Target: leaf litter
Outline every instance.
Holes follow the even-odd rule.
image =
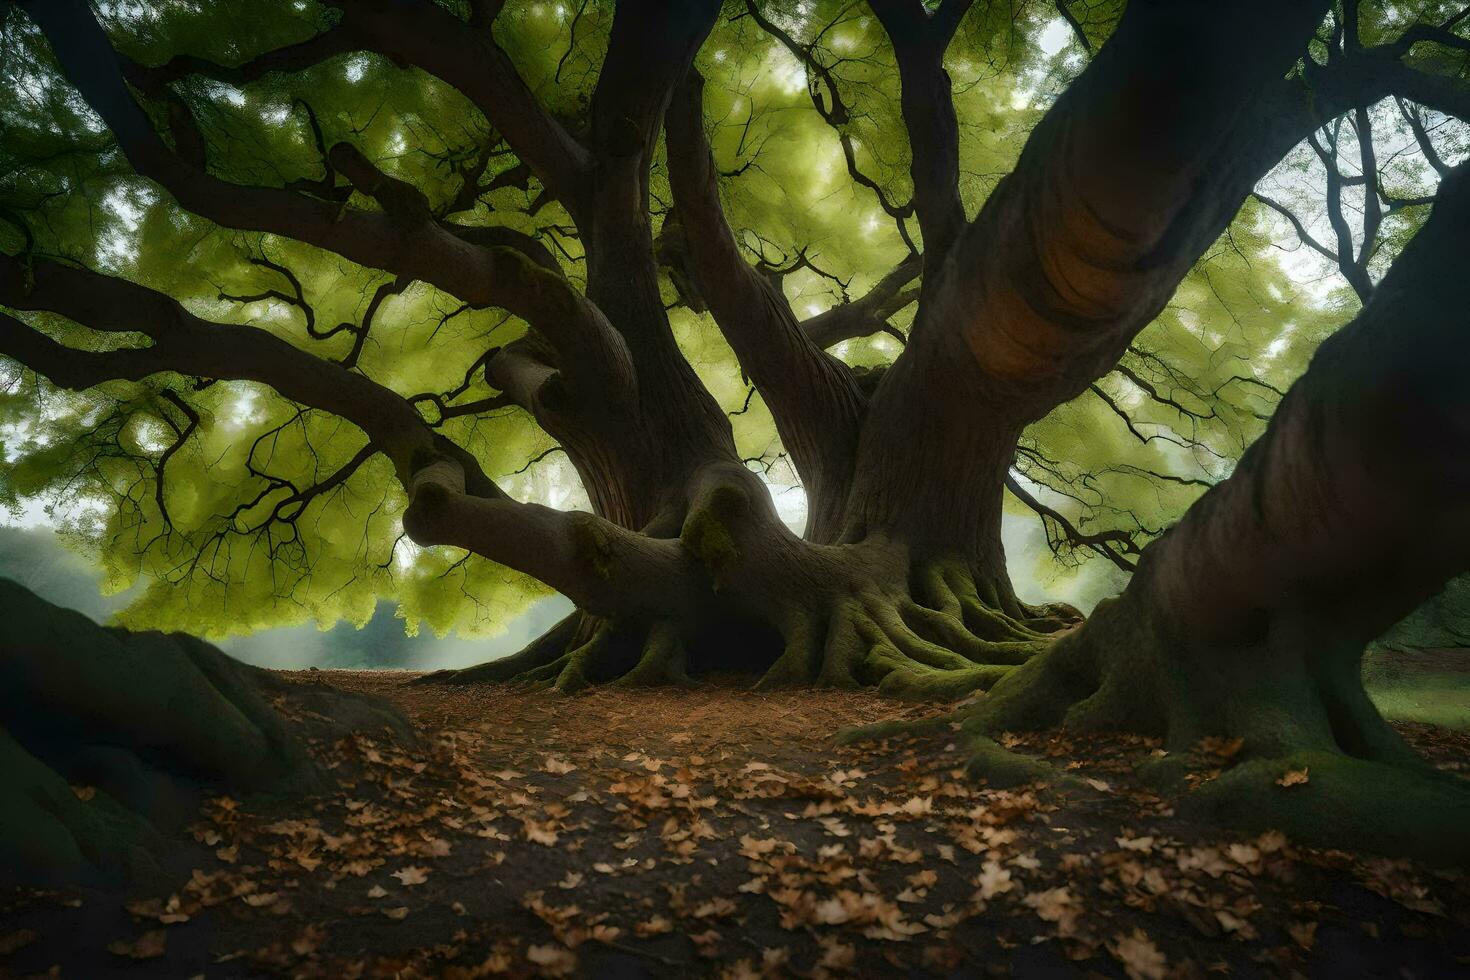
[[[1390,860],[1299,847],[1277,831],[1248,836],[1186,823],[1133,776],[1133,766],[1163,750],[1142,737],[1076,738],[1054,732],[1005,735],[1006,747],[1064,763],[1080,779],[1066,789],[1040,785],[1001,790],[964,776],[962,755],[941,736],[835,746],[830,735],[861,723],[940,712],[857,692],[750,693],[734,687],[595,692],[572,698],[499,686],[402,687],[403,674],[317,672],[299,677],[392,699],[420,726],[421,743],[406,747],[366,732],[315,749],[337,779],[337,792],[305,802],[207,799],[189,832],[198,861],[155,894],[13,890],[0,903],[0,976],[105,975],[104,967],[61,969],[63,962],[146,963],[163,975],[371,978],[628,975],[758,977],[976,973],[1125,976],[1150,980],[1229,973],[1331,975],[1414,958],[1453,973],[1470,970],[1470,886],[1463,875]],[[1470,737],[1404,728],[1446,759],[1465,759]],[[1205,773],[1230,765],[1241,745],[1217,738],[1198,746]],[[78,924],[112,921],[96,951],[78,951]],[[1283,786],[1307,781],[1306,771],[1282,774]]]

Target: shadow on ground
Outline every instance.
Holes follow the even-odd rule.
[[[144,893],[10,889],[0,905],[0,976],[155,977],[823,976],[859,975],[1204,977],[1209,975],[1462,976],[1470,969],[1470,887],[1463,873],[1298,846],[1276,833],[1247,836],[1186,823],[1131,775],[1133,766],[1158,750],[1145,738],[1073,741],[1052,732],[1005,739],[1014,749],[1046,756],[1078,778],[1075,788],[996,790],[960,776],[961,759],[944,737],[834,747],[831,732],[880,719],[936,711],[861,694],[806,692],[755,695],[733,687],[627,692],[600,690],[575,699],[497,687],[403,687],[401,673],[284,674],[393,700],[424,733],[416,749],[361,734],[312,746],[335,780],[335,790],[304,805],[211,799],[189,832],[194,866],[169,886]],[[1464,770],[1470,735],[1409,723],[1405,735],[1441,767]]]

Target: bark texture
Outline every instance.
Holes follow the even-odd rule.
[[[1405,251],[1356,320],[1325,343],[1231,478],[1208,492],[1165,537],[1145,550],[1137,573],[1122,596],[1099,608],[1087,625],[1007,679],[977,706],[966,726],[979,733],[1062,724],[1074,730],[1131,729],[1163,736],[1171,756],[1158,765],[1164,775],[1178,771],[1200,739],[1241,737],[1245,762],[1191,795],[1195,805],[1224,815],[1235,825],[1278,826],[1303,839],[1389,850],[1459,863],[1470,861],[1470,784],[1420,763],[1382,719],[1362,688],[1360,664],[1365,645],[1465,569],[1470,519],[1470,300],[1463,264],[1470,245],[1470,173],[1463,168],[1446,179],[1433,217]],[[1309,782],[1286,789],[1274,781],[1286,771],[1306,769]]]

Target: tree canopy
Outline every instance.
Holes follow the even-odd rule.
[[[1274,168],[1112,370],[1026,428],[1008,472],[1007,526],[1014,575],[1046,583],[1081,574],[1087,598],[1118,588],[1144,545],[1166,530],[1205,489],[1227,477],[1321,341],[1352,316],[1427,214],[1442,172],[1466,152],[1470,130],[1445,108],[1465,101],[1465,13],[1447,2],[1378,2],[1334,9],[1295,72],[1324,90],[1372,56],[1413,80],[1321,123]],[[134,93],[173,154],[203,162],[220,187],[284,188],[337,218],[394,213],[389,184],[466,239],[511,240],[585,289],[585,245],[570,202],[543,179],[564,153],[555,133],[586,134],[613,27],[613,5],[597,2],[333,4],[253,0],[226,4],[102,3],[96,12]],[[416,547],[402,530],[406,494],[358,426],[261,383],[171,372],[69,392],[10,362],[0,392],[4,500],[55,499],[55,516],[101,558],[113,591],[144,584],[123,621],[219,634],[308,619],[367,621],[378,598],[396,599],[409,629],[492,631],[549,588],[532,577],[456,547]],[[10,276],[26,282],[37,260],[101,272],[167,294],[200,319],[261,330],[405,396],[431,428],[464,449],[513,498],[570,510],[591,505],[559,442],[483,370],[489,357],[526,336],[525,316],[438,279],[356,261],[330,247],[331,230],[301,236],[246,230],[228,208],[198,207],[139,168],[63,69],[24,6],[4,5],[0,228]],[[769,278],[844,364],[877,373],[904,349],[919,295],[926,231],[920,227],[894,42],[868,5],[823,2],[726,4],[695,57],[724,212],[744,259]],[[959,18],[945,56],[959,129],[958,189],[966,216],[978,213],[1045,113],[1111,35],[1124,5],[1110,2],[944,4]],[[799,477],[766,405],[714,323],[688,265],[661,135],[647,185],[668,318],[683,352],[732,424],[739,456],[770,484],[778,510],[799,527],[806,516]],[[126,323],[103,330],[2,296],[18,320],[72,349],[110,352],[145,340]],[[467,74],[457,33],[490,37],[493,59]],[[536,132],[529,105],[539,106],[554,124]],[[1402,43],[1408,24],[1421,25],[1422,43]]]

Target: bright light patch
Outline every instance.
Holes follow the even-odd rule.
[[[247,388],[242,388],[233,403],[226,409],[224,417],[226,425],[232,428],[241,429],[249,425],[255,414],[258,395],[254,390]]]
[[[368,66],[368,59],[362,55],[354,55],[346,61],[343,69],[346,80],[350,83],[358,83],[364,76]]]
[[[804,90],[807,84],[805,68],[797,59],[784,49],[773,48],[771,55],[767,60],[767,68],[776,85],[787,95],[793,95]]]
[[[1064,48],[1071,39],[1071,29],[1063,19],[1059,17],[1053,19],[1042,29],[1037,38],[1037,44],[1047,57],[1052,57]]]

